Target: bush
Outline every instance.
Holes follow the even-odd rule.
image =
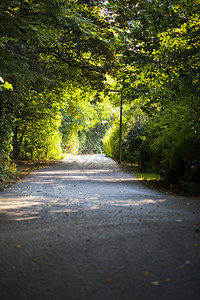
[[[107,156],[112,157],[117,159],[119,154],[119,128],[115,125],[110,128],[107,132],[103,140],[103,149],[106,155]]]
[[[198,111],[198,108],[191,108],[179,105],[172,105],[171,107],[163,111],[158,117],[150,119],[146,123],[144,134],[145,138],[144,144],[149,154],[149,165],[152,171],[158,171],[166,182],[175,184],[190,193],[197,193],[200,186],[200,133],[200,123]]]
[[[103,141],[102,141],[104,134],[105,136],[106,128],[107,126],[103,124],[97,124],[95,127],[88,130],[83,131],[79,133],[79,138],[80,142],[79,151],[80,154],[87,153],[87,154],[91,153],[102,153],[103,151]]]
[[[131,127],[127,133],[125,138],[123,141],[123,148],[122,146],[123,152],[123,156],[126,161],[137,163],[140,161],[141,161],[141,155],[142,135],[144,128],[140,123],[136,123],[134,127]]]

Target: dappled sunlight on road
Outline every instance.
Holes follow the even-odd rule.
[[[116,289],[121,283],[122,291],[126,290],[126,283],[130,282],[130,287],[143,283],[160,282],[162,296],[163,288],[171,277],[176,286],[176,278],[181,278],[187,262],[191,263],[192,269],[187,264],[187,272],[184,282],[195,273],[199,279],[199,267],[198,262],[200,245],[198,237],[199,227],[199,207],[194,209],[195,201],[161,193],[144,185],[131,174],[122,171],[115,162],[100,155],[71,157],[61,163],[55,163],[46,168],[39,169],[8,188],[4,192],[0,192],[0,260],[3,272],[1,278],[3,286],[12,279],[12,286],[22,283],[12,299],[19,295],[23,286],[31,288],[34,277],[43,292],[43,286],[48,282],[49,299],[69,299],[59,294],[55,295],[55,283],[68,287],[69,278],[76,291],[82,283],[83,291],[89,282],[91,289],[102,286],[103,290],[111,288]],[[42,292],[39,298],[34,296],[31,289],[31,295],[26,294],[24,299],[43,299]],[[116,299],[116,297],[106,298],[104,293],[100,299]],[[96,285],[90,285],[97,274]],[[88,297],[77,297],[77,299],[88,299]]]
[[[0,223],[10,219],[13,221],[35,221],[42,218],[46,222],[52,222],[59,218],[63,218],[64,223],[70,225],[73,221],[80,213],[82,216],[82,221],[89,222],[95,222],[95,219],[98,215],[108,221],[111,217],[114,220],[116,214],[120,213],[120,217],[125,222],[129,219],[132,223],[134,219],[134,211],[141,215],[145,210],[145,214],[152,213],[153,207],[156,207],[157,215],[162,214],[165,218],[167,214],[162,206],[169,198],[168,196],[147,188],[142,185],[135,177],[130,174],[122,172],[118,167],[114,161],[100,155],[94,156],[76,156],[57,164],[34,172],[24,180],[14,185],[5,192],[0,194]],[[89,162],[84,159],[89,157]],[[162,207],[162,213],[158,210]],[[167,209],[170,209],[168,205]]]
[[[105,217],[109,214],[114,214],[117,208],[124,209],[130,209],[136,207],[141,207],[148,205],[157,205],[162,203],[165,199],[159,199],[155,200],[146,198],[135,200],[129,198],[125,199],[126,195],[125,194],[123,198],[110,200],[108,198],[102,199],[101,195],[93,195],[85,197],[80,196],[77,198],[72,199],[66,198],[55,198],[57,197],[46,198],[32,195],[7,199],[2,197],[0,201],[1,209],[1,222],[5,219],[10,219],[14,221],[28,221],[35,220],[38,218],[43,218],[43,214],[47,214],[46,218],[50,219],[57,217],[66,217],[68,213],[72,215],[78,213],[82,213],[86,214],[86,216],[94,211],[99,211]]]

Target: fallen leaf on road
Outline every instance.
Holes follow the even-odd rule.
[[[107,284],[108,283],[112,282],[112,279],[108,278],[106,280]]]
[[[119,213],[123,212],[121,211],[123,210],[119,210]]]
[[[42,241],[46,240],[43,236],[41,239],[42,240],[44,240]]]
[[[185,205],[189,206],[190,204],[188,201]]]
[[[145,272],[144,275],[145,276],[149,276],[149,272]]]
[[[79,224],[77,220],[75,223],[75,224]]]
[[[185,265],[180,265],[180,269],[181,269],[185,268]]]
[[[43,259],[46,260],[47,258],[47,256],[44,256]]]
[[[120,265],[120,269],[124,269],[125,267],[123,264],[121,267]]]
[[[144,284],[144,287],[147,288],[149,287],[149,284]]]
[[[158,286],[160,284],[159,281],[152,281],[151,284],[155,286]]]
[[[77,267],[80,267],[82,265],[80,264],[76,264]]]
[[[171,280],[170,278],[166,278],[164,281],[168,283],[172,281]]]
[[[16,245],[13,247],[17,248],[21,248],[21,245]]]
[[[114,249],[116,247],[114,245],[110,245],[112,246],[110,247]]]
[[[85,251],[88,249],[84,247],[83,246],[82,250]]]
[[[149,250],[147,250],[146,253],[149,254],[152,252]]]

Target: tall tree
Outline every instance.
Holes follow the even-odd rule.
[[[76,1],[44,0],[40,1],[32,0],[7,0],[0,4],[0,18],[1,22],[0,37],[0,43],[1,57],[0,59],[1,71],[0,75],[13,85],[13,91],[8,95],[7,91],[2,91],[2,110],[8,115],[10,115],[10,125],[14,133],[13,144],[13,154],[19,155],[21,146],[27,129],[29,124],[40,118],[46,118],[50,115],[57,115],[59,110],[63,104],[62,91],[69,83],[78,86],[90,85],[97,89],[102,88],[106,72],[111,69],[114,58],[112,44],[113,33],[108,24],[101,16],[100,8],[86,1]]]
[[[122,87],[126,96],[124,103],[130,102],[134,112],[131,116],[135,117],[135,107],[141,109],[146,113],[146,117],[143,121],[144,132],[142,137],[141,150],[147,153],[142,157],[146,160],[145,165],[161,173],[166,180],[180,185],[184,188],[192,191],[200,189],[199,183],[200,165],[199,149],[200,145],[199,126],[199,70],[199,43],[200,33],[199,18],[200,4],[199,0],[186,1],[182,0],[172,0],[130,1],[110,1],[105,3],[106,9],[110,11],[109,18],[115,28],[118,48],[118,72],[116,76]],[[141,124],[137,123],[133,124],[135,132],[139,132]],[[133,145],[136,140],[133,136]]]

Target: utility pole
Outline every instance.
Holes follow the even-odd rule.
[[[122,146],[121,148],[122,136],[122,105],[123,105],[122,101],[123,97],[123,93],[122,90],[114,90],[110,89],[107,91],[121,93],[121,97],[120,110],[120,126],[119,141],[119,154],[118,163],[121,164],[121,153],[122,151],[121,152],[122,148],[121,150]]]

